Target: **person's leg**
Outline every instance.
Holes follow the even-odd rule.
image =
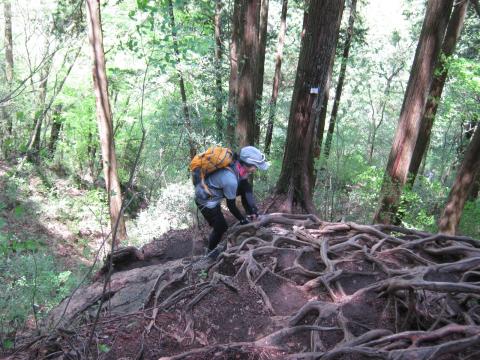
[[[224,233],[225,233],[228,228],[228,226],[221,210],[220,205],[219,205],[212,209],[204,207],[199,207],[202,214],[213,229],[209,236],[208,247],[209,252],[213,250],[220,242]]]

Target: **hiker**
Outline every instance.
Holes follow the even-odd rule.
[[[251,220],[258,219],[258,209],[255,202],[252,188],[247,177],[258,169],[263,170],[267,170],[270,164],[266,162],[265,155],[256,148],[252,146],[248,146],[241,149],[239,155],[235,154],[232,162],[228,167],[222,168],[208,175],[203,186],[200,182],[195,188],[195,202],[200,211],[209,224],[213,229],[209,236],[208,243],[208,257],[214,259],[219,255],[220,251],[217,247],[228,227],[227,223],[221,210],[221,203],[224,197],[229,210],[239,221],[242,226],[250,221],[240,212],[235,203],[236,196],[241,196],[241,201],[246,213]],[[204,186],[208,187],[207,191]]]

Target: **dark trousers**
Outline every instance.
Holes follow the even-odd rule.
[[[209,236],[208,243],[208,251],[212,251],[220,242],[224,233],[225,233],[228,228],[227,223],[222,213],[220,205],[218,205],[214,208],[211,209],[200,205],[197,202],[197,206],[204,217],[208,223],[213,229]]]

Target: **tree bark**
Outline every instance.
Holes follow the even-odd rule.
[[[256,109],[255,140],[255,144],[258,145],[260,134],[260,124],[262,116],[262,103],[264,79],[265,52],[266,50],[268,22],[269,0],[261,0],[260,8],[259,21],[258,46],[258,53],[257,74],[255,78],[256,84]]]
[[[241,44],[239,57],[240,61],[239,67],[238,88],[238,107],[236,131],[236,136],[239,148],[249,145],[254,145],[255,139],[256,116],[255,111],[256,81],[255,77],[257,68],[257,63],[258,55],[257,51],[258,47],[258,11],[261,0],[243,0],[243,10],[244,16],[241,18],[243,22],[243,36]]]
[[[466,151],[465,156],[457,173],[456,178],[449,194],[446,205],[439,222],[439,232],[451,235],[455,235],[459,224],[464,206],[476,179],[478,178],[480,170],[480,125],[477,125],[474,135]]]
[[[106,73],[105,59],[99,0],[86,0],[87,8],[87,22],[89,38],[92,50],[93,67],[92,65],[93,83],[96,101],[97,115],[104,174],[109,205],[113,244],[118,245],[120,241],[125,240],[127,236],[122,207],[122,198],[120,184],[117,172],[117,163],[114,145],[112,118],[111,110],[108,95],[108,83]]]
[[[324,152],[324,157],[326,161],[329,157],[330,151],[332,138],[335,127],[337,115],[344,83],[347,65],[353,34],[356,15],[356,6],[357,0],[351,0],[349,20],[345,42],[343,51],[340,71],[337,85],[336,90],[335,97],[326,138]]]
[[[306,16],[291,106],[282,168],[276,191],[277,195],[287,195],[281,208],[285,211],[290,212],[297,206],[299,211],[314,213],[315,209],[312,198],[313,185],[315,180],[313,155],[316,137],[315,128],[315,114],[321,106],[326,92],[328,92],[328,84],[329,71],[335,52],[340,24],[344,5],[344,1],[333,0],[311,1]]]
[[[469,193],[468,198],[469,201],[473,201],[477,200],[480,192],[480,172],[478,172],[477,175],[476,179],[473,184]]]
[[[217,131],[217,138],[222,141],[224,134],[224,129],[222,115],[223,99],[222,76],[222,58],[223,54],[222,31],[222,21],[221,21],[223,5],[222,0],[216,0],[215,13],[214,19],[215,29],[215,84],[216,88],[215,105],[215,115]]]
[[[423,116],[431,82],[452,7],[453,0],[429,0],[419,40],[406,91],[386,170],[380,194],[379,206],[374,218],[374,222],[390,224],[398,221],[396,214],[403,186],[405,185],[415,145]]]
[[[168,0],[168,7],[171,30],[174,52],[176,64],[176,68],[179,79],[180,92],[182,101],[184,117],[186,132],[187,130],[188,136],[190,158],[193,158],[196,154],[196,147],[193,138],[193,132],[186,94],[184,78],[182,72],[180,68],[180,56],[176,26],[174,14],[173,4],[172,0]]]
[[[273,129],[276,113],[276,107],[281,77],[281,69],[283,54],[283,49],[285,40],[286,30],[286,21],[288,5],[288,0],[283,0],[282,4],[282,8],[280,24],[276,54],[275,59],[275,69],[273,81],[272,92],[271,100],[270,101],[269,118],[266,131],[264,151],[266,155],[270,155],[270,148],[272,140],[273,133]]]
[[[51,157],[53,157],[54,153],[55,153],[56,147],[60,133],[63,123],[61,116],[62,109],[62,105],[57,105],[54,110],[52,118],[52,123],[49,142],[48,145],[48,152]]]
[[[445,61],[453,54],[457,42],[463,27],[464,20],[468,4],[468,1],[460,1],[454,6],[443,41],[441,54],[430,89],[424,115],[420,127],[418,136],[413,153],[411,163],[409,168],[408,185],[412,187],[416,178],[417,174],[429,141],[431,131],[447,77],[448,71],[445,67]]]
[[[241,28],[240,25],[240,17],[242,13],[242,4],[241,0],[234,0],[234,7],[231,19],[231,29],[230,50],[229,48],[230,58],[229,95],[228,102],[227,125],[226,135],[228,144],[231,148],[235,146],[235,127],[237,114],[238,98],[238,67],[239,45],[239,36]]]

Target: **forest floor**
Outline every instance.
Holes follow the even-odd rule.
[[[388,226],[369,226],[352,223],[327,223],[312,215],[269,213],[253,223],[242,226],[232,224],[226,238],[224,252],[214,261],[201,255],[208,228],[171,231],[139,249],[132,247],[121,248],[108,258],[90,282],[77,289],[49,314],[40,333],[17,339],[16,348],[4,355],[8,359],[309,359],[477,359],[480,355],[480,242],[466,237],[451,237]]]
[[[92,265],[91,253],[97,251],[101,248],[104,241],[106,231],[101,226],[101,221],[96,218],[93,211],[84,210],[83,216],[87,221],[73,217],[78,214],[72,208],[72,203],[78,200],[86,203],[85,196],[86,191],[72,186],[71,182],[61,177],[46,180],[47,176],[41,169],[36,168],[24,178],[18,180],[16,184],[7,174],[16,166],[0,161],[0,204],[2,204],[1,215],[6,221],[3,231],[12,234],[20,241],[34,239],[47,248],[66,268],[74,268],[80,265]],[[60,200],[56,203],[52,203],[50,196],[54,191]],[[62,199],[69,199],[69,203],[62,202]],[[106,249],[100,255],[106,255]],[[47,180],[48,188],[44,185]],[[73,222],[77,223],[74,227]]]

